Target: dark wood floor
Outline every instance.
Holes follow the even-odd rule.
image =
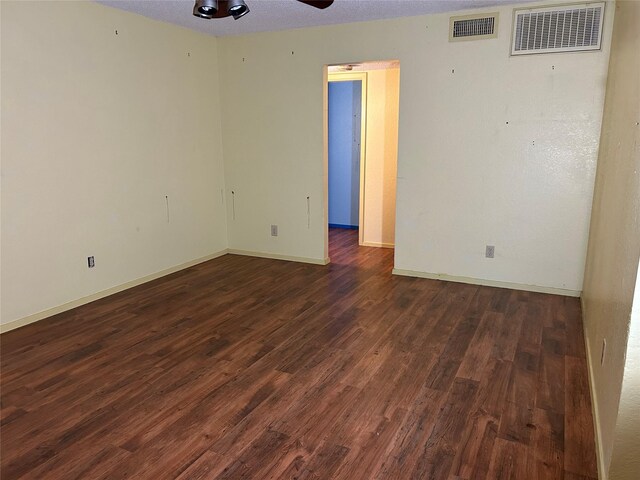
[[[593,429],[579,304],[578,299],[390,275],[394,250],[357,247],[357,231],[331,231],[331,265],[321,266],[228,255],[1,336],[1,479],[117,479],[122,478],[237,479],[558,479],[583,480],[596,477]]]

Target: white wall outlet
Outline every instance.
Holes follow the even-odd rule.
[[[495,254],[495,246],[491,245],[486,245],[485,256],[487,258],[494,258]]]
[[[89,256],[87,260],[88,262],[88,268],[93,268],[95,267],[95,263],[94,256]]]
[[[271,225],[271,236],[278,236],[278,226],[276,225]]]

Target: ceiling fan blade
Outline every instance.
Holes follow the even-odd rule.
[[[324,9],[328,7],[332,4],[334,0],[297,0],[300,2],[314,7],[320,9]]]

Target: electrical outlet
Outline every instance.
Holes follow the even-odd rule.
[[[88,268],[92,268],[95,267],[95,263],[94,256],[89,256],[88,259]]]
[[[605,359],[606,349],[606,339],[603,339],[602,343],[601,360],[600,362],[602,366],[603,364]]]
[[[491,245],[486,245],[485,256],[487,258],[494,258],[495,252],[495,246]]]
[[[276,225],[271,225],[271,236],[278,236],[278,226]]]

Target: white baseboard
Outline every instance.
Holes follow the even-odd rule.
[[[583,330],[589,379],[589,384],[591,399],[592,411],[592,415],[594,426],[598,475],[599,480],[608,480],[608,472],[605,470],[603,462],[604,455],[603,454],[601,437],[599,413],[597,395],[595,389],[593,366],[587,330],[587,326],[585,320],[585,306],[583,297],[581,296],[580,298],[582,310]]]
[[[228,249],[228,253],[238,255],[272,259],[289,261],[321,265],[325,265],[329,263],[329,258],[322,259],[307,257],[300,257],[264,252],[250,251],[235,249]]]
[[[362,243],[362,246],[372,247],[385,248],[395,248],[395,245],[392,243],[388,243],[368,242],[366,241]]]
[[[515,283],[481,279],[443,274],[436,274],[425,272],[406,270],[394,268],[392,272],[394,275],[398,275],[448,281],[462,283],[479,285],[502,288],[535,292],[575,297],[580,297],[581,291],[570,290],[552,287],[548,287]]]
[[[0,324],[0,333],[4,333],[15,329],[44,319],[49,317],[72,309],[119,292],[142,284],[193,266],[208,261],[226,254],[226,249],[204,257],[203,257],[139,278],[81,298],[13,321],[8,322],[4,324]]]

